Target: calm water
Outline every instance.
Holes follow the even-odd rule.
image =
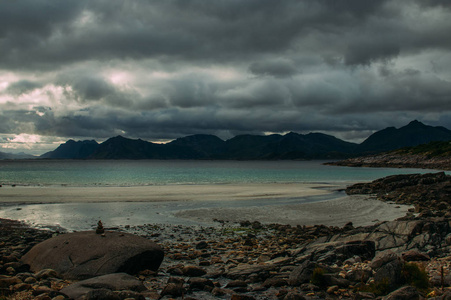
[[[394,174],[423,173],[428,170],[414,169],[365,168],[355,168],[331,166],[324,166],[322,161],[161,161],[155,160],[131,161],[37,161],[0,161],[0,184],[7,185],[50,186],[128,186],[162,185],[167,184],[216,184],[239,183],[300,183],[337,182],[341,183],[367,181]]]
[[[7,185],[44,186],[72,186],[77,187],[96,186],[100,187],[193,184],[264,183],[332,183],[343,184],[373,180],[388,175],[406,173],[425,173],[429,170],[412,169],[356,168],[326,166],[319,161],[162,161],[150,160],[148,161],[0,161],[0,184]],[[301,195],[295,199],[257,199],[242,201],[197,201],[139,202],[114,202],[107,205],[100,203],[75,203],[15,205],[1,205],[2,189],[0,189],[0,218],[9,218],[23,220],[36,227],[61,227],[71,230],[89,230],[100,218],[107,226],[134,225],[153,223],[191,225],[212,225],[200,223],[195,220],[182,219],[175,216],[178,211],[210,208],[217,209],[223,207],[236,208],[256,206],[295,204],[326,200],[344,196],[337,192],[325,196],[305,197]]]

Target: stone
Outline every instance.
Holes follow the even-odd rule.
[[[226,286],[226,288],[230,288],[243,287],[247,287],[248,284],[245,281],[241,280],[233,280],[229,282],[228,282]]]
[[[430,258],[427,254],[419,252],[420,251],[410,250],[409,251],[403,252],[401,256],[404,261],[429,261],[430,259]]]
[[[398,289],[392,292],[382,299],[385,300],[415,300],[420,299],[420,295],[419,293],[414,287],[410,286],[406,286]]]
[[[100,289],[107,289],[111,291],[129,290],[139,292],[146,290],[146,289],[142,282],[132,276],[125,273],[115,273],[92,278],[74,283],[62,289],[61,292],[72,298],[76,299],[84,295],[93,290]]]
[[[388,281],[391,286],[396,286],[401,280],[401,271],[403,265],[399,256],[394,253],[391,252],[387,253],[383,253],[379,255],[374,258],[370,265],[374,272],[374,280],[377,282]]]
[[[353,257],[358,256],[362,260],[370,260],[374,257],[376,248],[375,246],[375,242],[371,240],[352,240],[344,242],[340,241],[321,243],[314,243],[306,247],[306,253],[310,253],[312,256],[311,260],[327,264],[341,263],[346,260]]]
[[[184,266],[182,269],[182,271],[183,275],[191,277],[196,277],[205,275],[207,273],[205,270],[205,269],[195,266],[188,265],[190,266]]]
[[[12,286],[18,284],[23,282],[17,277],[14,277],[2,275],[0,275],[0,288],[9,288],[9,286]]]
[[[253,296],[240,294],[234,294],[231,296],[231,300],[255,300],[255,298]]]
[[[85,300],[121,300],[121,298],[112,291],[108,289],[96,289],[88,292],[85,296]]]
[[[146,300],[145,296],[137,292],[133,291],[126,290],[124,291],[115,291],[114,293],[121,299],[125,299],[142,300]]]
[[[215,287],[211,292],[212,295],[216,297],[225,296],[223,295],[234,293],[231,290],[222,288]]]
[[[43,269],[36,273],[35,275],[38,280],[50,278],[60,278],[60,277],[56,271],[52,269]]]
[[[263,282],[263,286],[267,288],[272,287],[277,287],[286,286],[288,281],[282,278],[278,278],[272,277],[274,278],[270,278],[266,279],[264,283]]]
[[[333,294],[335,292],[339,290],[339,286],[338,285],[334,285],[329,287],[328,287],[326,291],[329,294]]]
[[[209,290],[212,290],[214,288],[214,284],[210,279],[197,277],[193,277],[188,280],[188,282],[190,290],[204,290],[207,286]]]
[[[14,284],[13,289],[15,291],[19,291],[17,292],[21,291],[30,290],[32,286],[31,284],[23,283],[19,283],[15,285]]]
[[[339,276],[334,274],[323,274],[323,279],[329,287],[330,286],[334,286],[334,285],[338,286],[342,288],[346,288],[350,285],[350,281]]]
[[[306,298],[302,295],[298,293],[294,292],[288,292],[283,299],[286,300],[306,300]]]
[[[451,245],[451,234],[449,234],[445,237],[445,241],[447,245]]]
[[[208,243],[206,241],[202,241],[196,244],[196,249],[206,249],[208,247]]]
[[[74,279],[79,280],[112,273],[123,272],[130,274],[135,274],[142,270],[148,269],[157,271],[163,259],[164,254],[161,247],[148,239],[130,234],[117,232],[108,232],[105,237],[98,235],[91,231],[64,234],[54,237],[38,244],[22,257],[22,262],[29,265],[32,271],[36,272],[45,269],[52,269],[59,273],[65,279]]]
[[[103,225],[100,219],[97,224],[96,233],[97,234],[104,234],[105,232]]]
[[[312,276],[314,270],[316,266],[316,264],[308,260],[307,260],[297,267],[290,273],[288,283],[292,286],[298,286],[304,283],[308,283],[310,280]]]
[[[358,269],[354,270],[348,271],[345,278],[353,282],[360,282],[364,283],[367,282],[372,275],[372,271],[370,270],[361,269]]]
[[[183,288],[183,284],[172,283],[168,283],[163,289],[160,295],[163,297],[164,296],[181,297],[186,293],[185,289]]]
[[[265,273],[275,269],[275,265],[255,265],[245,264],[241,264],[236,267],[232,269],[231,269],[225,274],[224,275],[229,278],[236,279],[249,276],[252,274],[259,274],[265,272]]]
[[[376,297],[374,293],[367,292],[363,292],[359,291],[355,294],[354,298],[355,300],[372,299],[376,299]]]
[[[37,282],[37,279],[33,277],[30,276],[30,277],[25,278],[24,283],[32,284]]]

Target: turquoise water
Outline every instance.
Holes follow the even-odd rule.
[[[372,180],[393,174],[420,173],[430,172],[432,170],[375,168],[353,168],[322,165],[323,161],[159,161],[155,160],[141,161],[0,161],[0,185],[35,186],[57,186],[71,186],[76,187],[97,186],[101,187],[122,186],[174,185],[191,184],[200,186],[204,184],[288,183],[335,183],[343,186],[347,184]],[[343,192],[336,192],[320,196],[311,197],[300,195],[296,198],[282,199],[255,199],[220,201],[187,201],[131,202],[93,203],[17,204],[1,205],[3,189],[0,189],[0,218],[10,218],[25,221],[35,227],[62,227],[69,230],[89,230],[101,219],[107,226],[136,225],[149,223],[185,225],[218,225],[214,222],[202,223],[194,219],[185,219],[177,216],[177,212],[186,210],[209,209],[216,210],[224,207],[238,209],[245,207],[270,207],[274,205],[287,205],[329,200],[345,196]],[[15,190],[20,194],[21,188]],[[259,221],[265,222],[265,218]]]
[[[150,160],[128,161],[63,161],[32,160],[28,161],[0,161],[0,184],[7,185],[44,186],[138,186],[176,184],[213,184],[248,183],[340,183],[370,181],[382,177],[395,174],[424,173],[432,170],[412,169],[370,168],[354,168],[323,165],[323,161],[168,161]]]

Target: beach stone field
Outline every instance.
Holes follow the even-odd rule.
[[[136,226],[126,225],[112,228],[100,221],[88,232],[63,232],[33,229],[18,221],[0,219],[0,299],[234,299],[238,300],[259,299],[451,299],[451,213],[450,176],[440,173],[386,178],[385,184],[381,181],[349,187],[349,193],[373,194],[382,200],[413,204],[415,208],[403,217],[393,221],[385,221],[369,226],[356,227],[350,222],[343,226],[293,226],[282,224],[264,224],[257,221],[230,222],[215,219],[217,225],[209,227],[151,224]]]

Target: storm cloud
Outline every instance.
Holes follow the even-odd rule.
[[[278,1],[262,0],[237,1],[170,0],[166,1],[72,0],[61,2],[46,0],[3,1],[0,11],[0,47],[3,56],[0,62],[0,147],[13,149],[14,136],[33,137],[42,151],[44,140],[52,150],[56,143],[70,138],[103,140],[117,134],[154,141],[167,141],[181,136],[200,133],[215,134],[225,139],[244,132],[254,134],[316,131],[333,134],[350,141],[360,141],[374,131],[390,126],[402,126],[414,119],[451,128],[451,6],[448,1],[404,0],[367,1],[295,0]]]

